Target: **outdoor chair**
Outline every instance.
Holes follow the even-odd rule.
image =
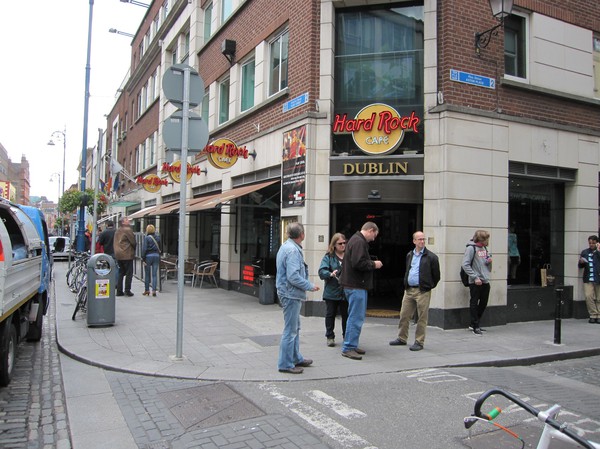
[[[213,281],[214,285],[218,288],[218,285],[216,280],[215,273],[219,262],[209,262],[207,263],[203,263],[197,264],[193,271],[192,286],[194,286],[198,278],[201,278],[200,288],[202,288],[203,281],[206,276]]]

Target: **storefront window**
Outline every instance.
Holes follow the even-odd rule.
[[[335,112],[353,117],[364,107],[373,103],[383,103],[393,107],[402,115],[409,115],[414,111],[419,117],[423,117],[423,44],[424,40],[423,31],[424,19],[423,6],[408,6],[404,7],[370,8],[346,10],[342,9],[336,14],[335,98]],[[352,137],[347,135],[335,135],[334,153],[346,152],[352,154],[355,148]],[[407,133],[401,148],[423,151],[423,133]]]
[[[562,282],[564,249],[564,184],[550,181],[511,177],[509,191],[509,248],[516,246],[519,255],[509,259],[507,276],[509,285],[524,285],[541,286],[540,269],[549,264],[557,282]],[[587,242],[582,242],[584,248]],[[495,242],[492,246],[499,244]]]

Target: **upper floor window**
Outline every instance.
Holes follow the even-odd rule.
[[[220,82],[219,87],[219,125],[224,123],[229,120],[229,103],[230,91],[229,93],[230,85],[230,80],[231,79],[227,78]]]
[[[527,38],[526,34],[527,28],[526,18],[523,16],[512,14],[506,17],[504,23],[505,43],[504,47],[505,63],[505,74],[520,78],[527,78],[527,74],[526,53],[527,49],[526,40]]]
[[[286,88],[288,84],[288,31],[286,30],[283,34],[279,35],[275,40],[270,43],[270,59],[269,64],[270,71],[269,94],[270,96]]]
[[[594,64],[593,62],[594,68],[594,93],[595,97],[600,97],[600,36],[593,36],[593,56]]]
[[[207,42],[210,38],[212,30],[211,31],[212,23],[212,15],[213,5],[211,1],[206,7],[204,11],[204,42]]]
[[[161,8],[162,16],[162,22],[164,22],[169,12],[169,0],[165,0]]]
[[[241,110],[242,112],[249,109],[254,106],[254,95],[255,73],[255,60],[251,59],[242,65],[241,72]]]
[[[190,47],[190,32],[188,31],[185,35],[184,37],[183,48],[184,55],[183,55],[181,63],[187,64],[188,63]]]
[[[233,10],[233,0],[222,0],[222,6],[221,23],[224,23],[231,14],[232,14]]]

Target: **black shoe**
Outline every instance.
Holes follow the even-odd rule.
[[[588,322],[589,323],[597,323],[599,322],[598,319],[594,318],[590,318]]]
[[[479,328],[473,328],[473,334],[480,336],[482,336],[482,330]]]
[[[122,292],[118,292],[117,291],[116,296],[124,296],[124,293]]]
[[[479,328],[480,331],[482,332],[486,332],[487,330],[483,328]],[[471,326],[469,326],[469,330],[473,331],[473,327]]]
[[[130,291],[129,291],[125,292],[125,294],[126,296],[131,297],[135,295]]]
[[[411,352],[412,351],[419,351],[423,349],[423,344],[422,346],[419,342],[415,341],[413,345],[409,348]]]
[[[389,345],[394,346],[398,346],[407,345],[407,342],[403,341],[398,338],[389,342]]]

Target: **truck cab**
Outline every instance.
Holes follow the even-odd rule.
[[[10,382],[19,342],[25,339],[29,341],[40,341],[42,334],[43,316],[47,313],[52,270],[47,226],[42,212],[38,209],[27,206],[20,206],[5,200],[0,200],[0,386],[5,386]]]

